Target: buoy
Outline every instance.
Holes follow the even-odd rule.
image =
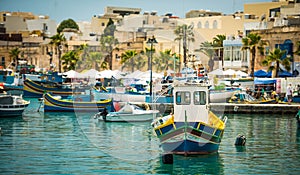
[[[246,142],[246,137],[243,135],[238,135],[236,139],[235,144],[237,146],[245,146]]]
[[[162,162],[165,164],[173,164],[173,154],[163,154],[162,157]]]

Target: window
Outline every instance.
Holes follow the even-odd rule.
[[[213,23],[213,29],[217,29],[218,28],[218,24],[216,20],[214,20]]]
[[[224,51],[224,57],[223,55],[224,61],[230,61],[231,59],[231,47],[230,46],[225,46],[224,49],[223,53]]]
[[[233,46],[233,61],[241,61],[241,51],[240,46]]]
[[[198,22],[197,26],[198,28],[202,28],[202,23],[200,22]]]
[[[208,30],[209,26],[209,22],[207,20],[205,23],[205,28],[207,28]]]
[[[206,92],[204,91],[198,91],[194,92],[194,104],[197,105],[205,105],[206,103]]]
[[[191,96],[190,92],[182,91],[180,92],[176,92],[176,104],[179,105],[189,105],[191,102]]]

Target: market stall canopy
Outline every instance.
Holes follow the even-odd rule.
[[[276,83],[276,79],[266,78],[256,78],[255,77],[254,82],[255,85],[260,84],[272,84]]]
[[[254,72],[254,77],[271,77],[270,73],[265,72],[267,71],[261,70],[257,70],[259,71]]]
[[[280,71],[278,74],[279,77],[293,77],[293,74],[289,72],[285,71]]]

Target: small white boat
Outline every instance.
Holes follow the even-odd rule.
[[[133,104],[127,103],[118,111],[116,112],[108,112],[105,110],[102,112],[97,113],[94,117],[95,118],[97,118],[106,122],[137,122],[152,121],[156,116],[159,112],[158,110],[142,109],[142,108],[138,106]]]
[[[0,117],[8,117],[17,116],[21,116],[26,107],[30,104],[30,101],[27,101],[22,98],[22,96],[18,96],[6,94],[1,94],[0,97]]]

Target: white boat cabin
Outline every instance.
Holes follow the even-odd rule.
[[[174,121],[179,122],[185,122],[185,116],[187,122],[203,122],[207,123],[208,122],[209,110],[208,101],[209,103],[209,94],[208,90],[209,88],[209,84],[205,83],[186,83],[182,84],[178,84],[174,85],[174,92],[173,90],[174,98]]]

